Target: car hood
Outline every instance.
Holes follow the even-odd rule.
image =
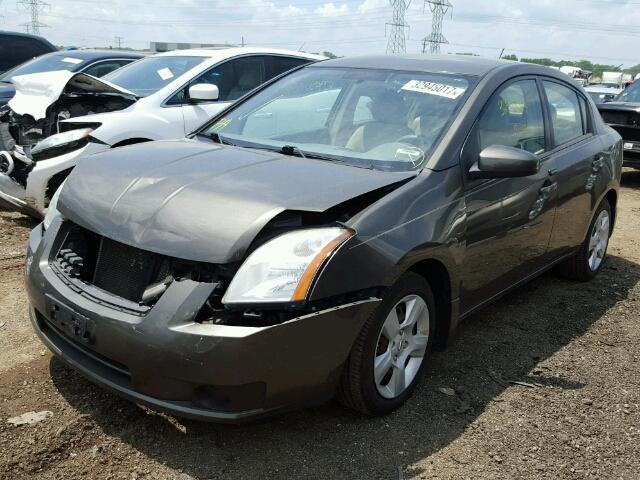
[[[321,212],[350,199],[416,176],[417,172],[384,172],[347,166],[332,162],[287,156],[273,152],[230,147],[197,140],[160,141],[119,148],[91,156],[81,161],[68,178],[59,198],[58,208],[65,217],[90,230],[117,241],[161,254],[203,262],[226,263],[241,260],[253,239],[270,220],[285,210]]]
[[[119,94],[131,98],[136,97],[135,93],[103,80],[84,73],[76,73],[63,70],[59,71],[45,72],[13,77],[12,81],[16,91],[14,96],[8,103],[10,108],[19,115],[30,115],[36,120],[45,118],[48,107],[57,101],[66,89],[83,92],[97,94],[103,93],[108,94]]]

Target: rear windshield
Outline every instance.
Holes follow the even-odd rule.
[[[640,81],[636,81],[619,94],[615,99],[616,101],[627,102],[640,102]]]
[[[145,58],[125,66],[103,77],[106,80],[112,83],[135,93],[141,97],[145,97],[154,93],[162,88],[177,78],[198,65],[204,61],[206,57],[194,56],[155,56]]]
[[[19,66],[11,70],[0,76],[0,81],[12,83],[13,77],[22,75],[53,71],[65,70],[74,72],[82,68],[88,61],[74,57],[70,51],[68,55],[61,55],[57,54],[45,55],[38,57]]]

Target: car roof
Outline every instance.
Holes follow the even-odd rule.
[[[366,56],[332,59],[313,66],[318,67],[338,67],[384,69],[436,73],[452,73],[475,76],[483,76],[495,69],[524,64],[516,62],[464,55],[376,55],[374,56]]]
[[[130,51],[125,51],[106,49],[78,49],[74,50],[66,50],[54,52],[47,55],[53,55],[76,58],[84,60],[92,60],[118,58],[127,58],[136,59],[144,57],[145,53]]]
[[[222,60],[237,56],[251,54],[282,55],[299,57],[317,61],[322,60],[327,60],[324,56],[298,51],[256,47],[225,47],[219,48],[183,49],[155,54],[158,56],[197,56],[206,57],[217,60]]]
[[[32,34],[19,32],[0,30],[0,35],[12,36],[17,37],[29,38],[51,47],[53,51],[58,49],[50,42],[44,38],[40,36]]]

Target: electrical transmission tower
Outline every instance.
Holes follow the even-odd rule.
[[[122,49],[122,44],[123,38],[120,36],[115,36],[114,39],[115,40],[114,43],[115,48],[120,49]]]
[[[391,32],[388,39],[387,49],[387,53],[398,54],[406,53],[405,29],[409,27],[405,20],[405,14],[412,0],[390,0],[390,3],[393,9],[393,14],[392,21],[385,24],[391,26]]]
[[[422,49],[422,53],[426,53],[427,45],[429,45],[429,53],[434,54],[440,53],[440,45],[449,43],[442,33],[442,24],[444,16],[453,5],[447,0],[425,0],[424,5],[425,11],[427,4],[432,14],[432,30],[430,34],[422,40],[423,47]]]
[[[21,25],[25,27],[27,33],[40,34],[40,27],[49,27],[39,21],[39,15],[41,11],[44,7],[49,6],[48,4],[39,0],[20,0],[18,3],[27,9],[29,9],[31,18],[30,22],[28,22]]]

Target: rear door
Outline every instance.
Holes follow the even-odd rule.
[[[463,313],[471,310],[530,275],[543,265],[553,225],[557,186],[551,174],[553,161],[549,156],[549,137],[545,128],[546,122],[539,82],[533,77],[525,77],[505,83],[496,91],[488,102],[466,141],[462,155],[463,166],[467,175],[469,168],[477,161],[481,150],[492,145],[503,145],[523,149],[537,155],[541,161],[541,168],[537,174],[526,177],[483,180],[470,180],[467,176],[465,197],[467,210],[466,249],[464,260],[462,303]]]
[[[557,218],[550,244],[550,255],[557,257],[570,252],[584,240],[591,218],[591,214],[598,199],[598,172],[605,166],[603,146],[598,136],[594,134],[593,119],[590,104],[579,90],[568,84],[554,79],[544,79],[542,83],[545,100],[548,106],[551,127],[551,139],[554,145],[549,155],[553,161],[558,185],[558,195]]]

